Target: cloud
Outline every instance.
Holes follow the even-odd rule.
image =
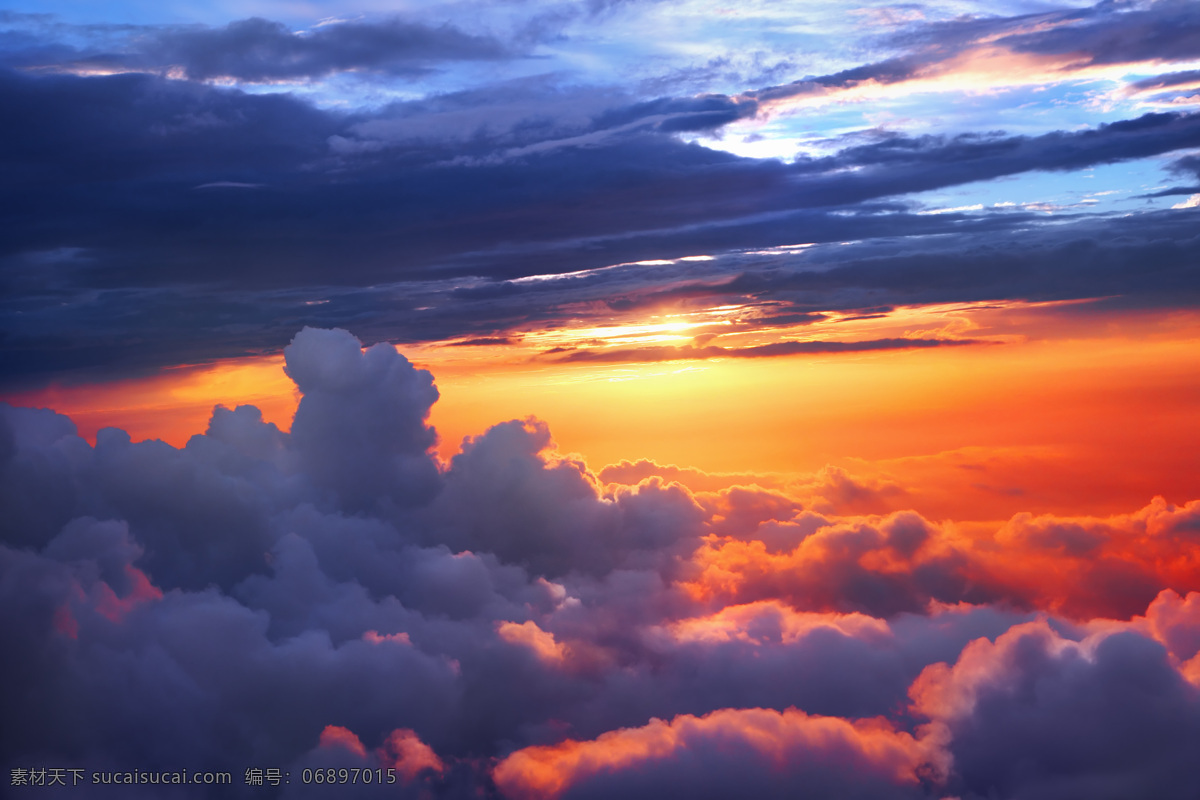
[[[265,617],[213,591],[139,598],[135,590],[121,597],[101,582],[77,592],[66,567],[50,558],[4,549],[5,606],[27,618],[5,615],[5,634],[17,649],[4,662],[4,677],[23,688],[6,694],[5,707],[30,721],[5,733],[5,753],[16,754],[84,752],[93,764],[120,764],[143,769],[175,769],[190,761],[192,769],[228,767],[249,752],[279,764],[330,718],[345,719],[366,730],[377,730],[381,721],[399,714],[426,725],[454,701],[453,674],[445,663],[404,647],[379,648],[360,641],[334,647],[326,634],[314,632],[278,644],[267,639]],[[108,607],[114,597],[125,612],[115,616]],[[386,688],[399,676],[406,688]],[[62,625],[64,607],[74,624]],[[254,698],[253,705],[239,708],[246,698]],[[57,697],[50,705],[38,698]]]
[[[430,409],[439,396],[429,372],[415,369],[393,346],[381,344],[362,350],[361,343],[343,331],[304,328],[285,349],[286,371],[303,395],[294,418],[290,437],[303,470],[320,486],[334,490],[346,508],[356,511],[374,502],[389,501],[401,505],[426,503],[438,489],[437,469],[428,451],[436,444],[436,432],[425,424]]]
[[[886,623],[879,619],[856,613],[843,615],[795,612],[792,608],[776,601],[761,601],[756,603],[734,606],[727,606],[709,617],[687,619],[673,624],[663,632],[672,640],[681,643],[721,643],[739,640],[759,644],[773,639],[786,644],[795,642],[821,628],[836,631],[848,637],[861,639],[890,638],[891,632]]]
[[[1084,52],[1090,56],[1090,64],[1116,64],[1148,61],[1167,63],[1191,60],[1200,54],[1200,46],[1196,45],[1195,34],[1200,27],[1200,15],[1192,4],[1178,0],[1159,0],[1122,9],[1118,4],[1100,3],[1078,15],[1080,23],[1055,26],[1028,32],[1016,31],[1009,40],[1018,52],[1051,53]]]
[[[1198,580],[1191,567],[1176,560],[1177,547],[1187,539],[1200,505],[1173,506],[1158,498],[1134,514],[1076,519],[1020,513],[988,537],[972,539],[930,522],[908,510],[880,517],[830,518],[800,514],[788,521],[772,523],[770,531],[750,536],[709,536],[692,557],[695,571],[686,586],[696,598],[741,603],[778,598],[799,609],[857,611],[886,616],[902,611],[919,611],[931,602],[1009,603],[1021,608],[1042,608],[1082,618],[1097,616],[1127,618],[1148,604],[1164,585],[1185,592]],[[1070,574],[1048,585],[1044,577],[1061,569],[1065,563],[1073,566]]]
[[[765,796],[787,796],[801,780],[838,796],[939,797],[951,792],[961,796],[1052,796],[1063,790],[1124,793],[1150,787],[1168,797],[1185,797],[1192,768],[1187,755],[1199,730],[1195,723],[1196,690],[1168,663],[1161,645],[1126,628],[1102,630],[1079,641],[1064,637],[1043,620],[1015,625],[994,639],[979,638],[964,648],[953,666],[942,663],[928,665],[910,688],[913,714],[926,721],[911,735],[882,719],[851,720],[807,715],[796,710],[722,709],[701,717],[686,715],[608,732],[592,740],[569,740],[517,750],[497,765],[492,775],[509,797],[590,797],[618,791],[627,796],[649,796],[682,786],[700,796],[723,797],[750,784]],[[1178,595],[1166,594],[1150,608],[1178,607]],[[815,764],[837,767],[832,772],[810,771]]]
[[[903,54],[881,61],[745,93],[766,107],[789,107],[841,101],[885,98],[907,92],[992,91],[1118,77],[1104,72],[1104,68],[1113,65],[1147,66],[1191,62],[1200,52],[1195,42],[1200,20],[1190,4],[1177,0],[1160,0],[1146,3],[1099,3],[1090,7],[1008,16],[963,15],[948,21],[923,22],[905,27],[884,40]],[[1128,88],[1135,92],[1156,87],[1152,79],[1131,83]]]
[[[1186,677],[1195,685],[1200,686],[1200,660],[1196,659],[1200,651],[1200,593],[1189,593],[1186,598],[1171,590],[1163,590],[1148,607],[1144,620],[1134,619],[1134,627],[1160,642],[1166,647],[1174,665],[1180,667]]]
[[[1200,144],[1195,114],[1148,114],[1087,129],[1020,136],[992,132],[920,137],[886,131],[829,142],[835,154],[788,163],[742,158],[679,140],[678,134],[754,114],[754,104],[730,95],[642,98],[614,88],[575,88],[542,76],[349,112],[316,108],[296,95],[259,95],[140,74],[91,77],[4,72],[0,93],[18,121],[3,132],[10,200],[19,215],[6,216],[3,281],[10,296],[0,309],[6,381],[45,381],[54,373],[134,374],[165,365],[280,350],[299,325],[354,325],[373,339],[504,338],[523,325],[561,319],[564,307],[600,298],[631,309],[690,296],[693,302],[754,291],[782,301],[788,276],[775,275],[759,289],[751,280],[765,265],[747,252],[799,242],[863,242],[838,254],[843,270],[797,275],[796,289],[821,292],[790,312],[816,315],[838,308],[905,304],[935,290],[943,297],[1089,296],[1157,292],[1184,299],[1188,273],[1139,270],[1148,257],[1169,264],[1188,259],[1193,235],[1184,223],[1144,212],[1124,223],[1077,216],[1036,222],[1028,212],[992,210],[963,215],[920,215],[905,203],[906,194],[1045,170],[1072,170],[1166,154]],[[697,264],[657,275],[642,268],[518,288],[504,281],[531,275],[560,275],[649,259],[674,259],[700,253],[715,258],[697,282]],[[1104,288],[1094,290],[1073,244],[1090,238],[1104,242]],[[899,236],[914,258],[887,245],[887,269],[863,271],[853,261]],[[1027,249],[1020,258],[1007,255],[1012,241]],[[356,22],[313,31],[350,30]]]
[[[735,348],[716,346],[696,347],[692,346],[619,348],[604,350],[571,349],[559,356],[555,350],[548,351],[542,355],[557,356],[550,360],[562,363],[586,362],[599,363],[612,363],[720,358],[724,357],[747,358],[776,357],[803,354],[858,352],[879,350],[908,349],[979,344],[974,340],[888,338],[884,339],[852,342],[836,341],[796,341],[786,340],[763,345]]]
[[[913,711],[931,719],[928,735],[945,740],[955,768],[950,786],[979,796],[1042,797],[1079,794],[1114,797],[1131,792],[1148,792],[1163,797],[1186,797],[1185,786],[1196,772],[1189,755],[1200,738],[1199,693],[1167,662],[1163,646],[1130,632],[1099,634],[1077,641],[1063,637],[1043,621],[1015,627],[992,642],[983,638],[967,646],[952,667],[942,664],[928,666],[912,687]]]
[[[354,798],[372,798],[386,796],[408,798],[427,798],[435,787],[442,788],[447,766],[428,745],[411,729],[399,728],[390,732],[380,745],[369,751],[353,731],[342,726],[327,725],[321,732],[317,745],[289,767],[282,795],[286,798],[316,797],[330,790],[332,784],[342,796]],[[262,787],[273,785],[271,781],[263,780]]]
[[[648,559],[652,562],[678,545],[685,547],[699,535],[702,511],[684,488],[652,480],[605,494],[598,480],[579,459],[552,454],[549,429],[544,422],[533,419],[496,424],[481,436],[464,441],[462,452],[453,458],[443,491],[430,511],[432,517],[427,523],[431,539],[460,548],[493,552],[505,560],[553,577],[574,570],[603,574],[615,568]]]
[[[190,79],[231,78],[251,82],[301,78],[319,78],[336,72],[363,71],[402,75],[424,72],[433,63],[461,60],[493,60],[512,56],[507,47],[494,38],[468,34],[449,24],[432,27],[395,18],[372,23],[346,22],[320,26],[309,32],[295,33],[279,23],[255,17],[229,23],[225,28],[186,28],[164,31],[145,44],[146,55],[161,65],[179,66]]]
[[[567,651],[564,645],[556,641],[553,635],[540,629],[533,620],[528,620],[523,623],[505,622],[499,625],[497,631],[501,638],[510,643],[527,648],[533,652],[539,660],[552,665],[562,664],[567,655]]]
[[[927,509],[915,458],[873,476],[831,466],[807,476],[724,474],[637,460],[599,468],[558,450],[545,421],[503,418],[471,435],[449,463],[435,456],[437,384],[388,341],[546,350],[532,334],[727,308],[728,332],[703,325],[683,347],[576,345],[540,359],[603,363],[679,358],[749,358],[979,343],[969,329],[912,330],[903,317],[932,304],[1056,304],[1044,314],[1194,310],[1200,297],[1194,210],[1152,200],[1195,195],[1200,114],[1160,112],[1195,82],[1197,10],[1187,2],[1119,3],[927,22],[938,10],[886,10],[888,37],[809,53],[816,6],[787,33],[782,56],[744,46],[747,30],[780,34],[778,17],[709,15],[655,5],[654,29],[698,30],[703,38],[639,44],[633,80],[620,68],[629,40],[607,35],[639,9],[599,0],[588,8],[456,6],[452,25],[424,17],[329,21],[306,30],[260,17],[211,26],[74,25],[47,15],[0,14],[0,104],[20,111],[0,129],[0,384],[11,387],[144,374],[229,357],[282,353],[300,401],[290,428],[268,423],[254,406],[215,407],[207,428],[179,448],[104,428],[89,445],[71,420],[48,409],[0,408],[0,710],[0,768],[233,770],[229,797],[752,797],[991,798],[1193,796],[1200,713],[1200,576],[1194,559],[1200,503],[1156,500],[1120,513],[1017,514],[993,523],[975,502],[1031,463],[1017,458],[950,503],[963,520]],[[1040,193],[1044,177],[1115,164],[1176,172],[1179,185],[1089,207],[1039,195],[1005,208],[978,194],[983,180]],[[384,770],[396,783],[320,786],[299,777],[343,770]],[[787,136],[805,156],[746,159],[758,136]],[[893,102],[927,92],[962,98],[975,116]],[[285,770],[292,783],[271,789],[241,780],[248,765]],[[943,474],[986,463],[978,453],[928,457]],[[87,785],[84,797],[139,797],[137,789]],[[1036,101],[1030,114],[996,106],[999,92]],[[740,51],[727,59],[708,45],[715,27]],[[825,117],[787,116],[795,106],[828,108]]]
[[[799,791],[849,797],[919,797],[917,772],[925,757],[920,744],[907,734],[894,731],[881,720],[854,723],[834,718],[811,717],[797,710],[727,709],[703,717],[681,716],[669,722],[655,719],[644,727],[610,732],[590,742],[568,741],[552,746],[530,748],[513,753],[498,764],[493,773],[499,789],[512,798],[603,797],[617,793],[629,797],[662,796],[662,792],[683,791],[693,797],[726,797],[745,790],[762,797],[788,797]]]
[[[694,492],[711,492],[737,485],[747,486],[752,485],[771,486],[777,481],[772,476],[749,473],[712,473],[690,467],[680,467],[676,465],[662,465],[646,458],[635,461],[625,460],[606,466],[596,474],[602,482],[635,485],[652,476],[658,476],[666,481],[681,483]]]
[[[280,350],[298,327],[353,325],[366,337],[394,340],[503,338],[528,325],[559,320],[596,299],[631,311],[658,303],[745,296],[798,303],[777,310],[815,320],[830,310],[921,302],[926,296],[979,299],[1157,293],[1190,304],[1191,273],[1173,265],[1190,262],[1193,234],[1183,221],[1144,212],[1124,222],[1075,215],[1046,221],[1020,210],[922,216],[904,202],[905,194],[1041,170],[1071,170],[1168,153],[1200,144],[1196,114],[1149,114],[1084,130],[1021,137],[994,133],[921,137],[885,132],[833,142],[835,154],[788,163],[742,158],[679,140],[678,133],[753,111],[731,95],[642,99],[614,89],[573,88],[536,78],[349,113],[320,109],[293,95],[253,94],[137,73],[92,77],[4,72],[0,95],[27,112],[3,133],[9,200],[20,213],[6,216],[1,279],[10,294],[0,309],[5,382],[37,383],[65,373],[97,377],[143,373],[165,365]],[[702,254],[715,259],[703,268],[691,261],[658,272],[636,267],[533,285],[506,283],[525,276],[575,274],[602,267]],[[769,266],[753,252],[798,242],[839,243],[833,270],[807,269],[814,253],[794,254]],[[1148,276],[1139,266],[1149,259],[1165,265]],[[1099,259],[1109,266],[1096,276],[1085,266]],[[895,236],[911,246],[896,256]]]
[[[344,786],[347,796],[461,797],[494,785],[504,796],[660,796],[667,785],[721,798],[745,790],[780,798],[818,787],[840,797],[1038,796],[1056,785],[1091,787],[1110,764],[1128,795],[1147,787],[1167,798],[1187,781],[1198,671],[1200,578],[1187,563],[1200,506],[1154,502],[1137,512],[1106,517],[1017,516],[990,531],[932,522],[912,511],[856,516],[853,509],[904,488],[830,469],[796,481],[752,482],[645,463],[620,465],[597,476],[580,459],[556,452],[547,425],[533,419],[502,422],[476,437],[448,464],[433,460],[427,415],[438,394],[432,378],[387,345],[365,347],[346,331],[302,329],[287,348],[287,369],[303,398],[289,434],[266,422],[254,407],[215,408],[208,430],[180,449],[103,430],[94,447],[78,437],[71,421],[50,411],[0,406],[0,635],[0,704],[23,724],[0,729],[5,769],[41,762],[79,769],[234,770],[236,797],[264,791],[240,781],[247,764],[272,765],[292,775],[283,797],[316,795],[303,770],[395,770],[396,784]]]
[[[449,23],[433,26],[396,17],[367,21],[338,21],[295,32],[281,22],[254,17],[230,22],[221,28],[202,25],[118,26],[77,26],[26,15],[8,20],[16,29],[27,28],[23,36],[13,35],[5,44],[3,56],[8,65],[44,72],[62,72],[86,75],[145,72],[198,81],[234,81],[251,84],[316,80],[342,73],[363,73],[412,78],[431,71],[435,65],[465,61],[491,61],[514,58],[518,55],[510,46],[489,35],[473,35]],[[75,42],[70,45],[41,38],[55,33]]]
[[[1130,90],[1138,92],[1147,92],[1179,86],[1188,86],[1200,82],[1200,69],[1168,73],[1130,83]]]

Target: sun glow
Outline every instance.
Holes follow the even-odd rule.
[[[441,397],[432,410],[442,459],[453,457],[465,436],[477,435],[500,420],[535,416],[548,422],[561,450],[581,453],[593,467],[639,458],[715,471],[803,474],[833,463],[884,481],[901,473],[914,488],[896,502],[968,518],[1000,518],[1014,510],[1093,512],[1137,506],[1156,493],[1183,500],[1194,487],[1200,436],[1193,423],[1200,384],[1200,320],[1194,314],[1116,320],[1065,304],[1009,304],[907,308],[874,315],[836,316],[814,324],[732,332],[716,340],[727,348],[714,357],[684,357],[687,351],[661,348],[662,341],[688,343],[714,319],[732,329],[738,316],[761,311],[748,306],[728,306],[638,321],[525,333],[516,344],[463,347],[436,343],[402,348],[411,361],[434,372]],[[146,379],[52,389],[6,398],[18,404],[50,406],[73,417],[87,439],[105,425],[122,426],[136,439],[161,438],[179,447],[205,426],[215,402],[258,405],[268,420],[287,430],[298,399],[277,355],[177,368]],[[878,340],[885,337],[968,338],[993,344],[759,358],[736,357],[738,348],[800,337],[816,342],[836,335],[839,341]],[[553,347],[607,349],[646,346],[646,356],[618,363],[546,361],[541,355]],[[1113,472],[1112,459],[1121,459],[1126,469]]]

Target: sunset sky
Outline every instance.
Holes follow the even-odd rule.
[[[1200,6],[1193,0],[854,2],[252,0],[7,0],[0,11],[0,195],[0,485],[1,779],[22,797],[35,767],[86,771],[66,797],[164,796],[91,783],[102,772],[230,771],[230,787],[180,787],[176,797],[697,798],[1195,798],[1200,731]],[[393,770],[390,786],[321,787],[302,779],[319,768]],[[291,783],[248,785],[249,768],[278,769]]]

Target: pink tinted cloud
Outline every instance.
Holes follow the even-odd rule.
[[[445,772],[445,764],[437,755],[412,729],[398,728],[390,732],[379,747],[369,751],[355,733],[343,726],[327,725],[321,733],[317,750],[331,753],[342,752],[365,764],[379,764],[386,768],[395,770],[405,783],[411,783],[423,775],[440,776]]]
[[[425,772],[435,775],[442,775],[446,768],[443,762],[431,748],[421,740],[412,729],[403,728],[392,731],[385,741],[381,749],[383,762],[397,770],[406,782],[412,782]]]
[[[367,751],[358,736],[345,727],[333,725],[327,725],[321,733],[319,741],[318,748],[329,750],[344,750],[364,760],[367,758]]]

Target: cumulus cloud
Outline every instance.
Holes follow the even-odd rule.
[[[1073,796],[1120,797],[1144,792],[1158,797],[1184,798],[1198,773],[1191,755],[1200,739],[1200,693],[1169,665],[1162,645],[1127,631],[1093,635],[1078,642],[1065,637],[1042,621],[1014,627],[993,642],[982,638],[967,646],[952,667],[943,663],[928,666],[912,687],[913,711],[931,719],[925,734],[944,740],[955,767],[952,784],[976,796],[1029,797]]]
[[[4,769],[231,770],[230,796],[260,796],[267,788],[244,783],[247,767],[277,768],[292,777],[279,796],[305,798],[330,789],[297,782],[301,776],[379,769],[395,783],[338,787],[347,796],[458,797],[493,791],[506,798],[695,795],[788,797],[803,789],[840,797],[1035,797],[1070,791],[1183,797],[1193,784],[1200,655],[1200,579],[1184,555],[1193,548],[1200,506],[1155,502],[1130,514],[1094,518],[1018,515],[984,536],[909,511],[875,515],[853,509],[888,488],[836,470],[767,485],[642,462],[593,473],[580,459],[558,453],[546,425],[535,419],[504,421],[470,440],[450,464],[434,460],[428,414],[438,395],[433,379],[385,343],[367,347],[346,331],[304,329],[287,346],[287,370],[303,397],[289,433],[267,423],[254,407],[215,408],[208,429],[180,449],[106,429],[92,447],[53,411],[0,406],[0,486],[6,511],[0,523],[0,709]],[[89,784],[80,796],[117,796]]]
[[[921,610],[933,602],[1009,603],[1022,608],[1047,609],[1082,618],[1094,616],[1128,618],[1146,606],[1163,587],[1187,592],[1200,577],[1191,563],[1177,558],[1180,548],[1190,547],[1200,504],[1195,501],[1179,507],[1158,498],[1136,513],[1104,518],[1068,518],[1021,513],[985,537],[965,536],[951,524],[934,524],[912,511],[861,517],[826,517],[803,511],[784,521],[770,523],[769,532],[737,536],[710,534],[692,556],[692,577],[685,585],[696,598],[740,601],[781,598],[798,608],[866,612],[882,615]],[[1052,584],[1044,576],[1068,569]]]
[[[430,372],[415,369],[393,346],[382,344],[362,350],[359,342],[343,332],[305,328],[285,350],[286,370],[303,396],[295,414],[291,432],[292,443],[303,470],[319,485],[334,490],[344,504],[356,510],[384,498],[403,505],[425,502],[437,489],[437,470],[428,452],[436,442],[436,432],[424,423],[438,395]]]
[[[556,745],[530,748],[512,754],[498,764],[493,773],[500,791],[518,800],[566,797],[654,797],[677,792],[700,798],[725,798],[746,792],[758,797],[794,797],[798,793],[851,798],[919,797],[917,772],[926,757],[920,744],[906,733],[893,731],[883,720],[857,722],[809,716],[797,710],[733,709],[714,712],[704,717],[682,716],[667,722],[655,719],[642,728],[613,731],[587,743],[569,740]]]
[[[442,492],[431,512],[428,529],[432,538],[458,548],[489,551],[509,562],[523,564],[540,573],[553,576],[576,570],[605,573],[616,567],[644,561],[653,563],[679,543],[699,536],[703,512],[683,487],[652,480],[605,494],[598,479],[581,460],[545,452],[552,446],[548,425],[536,419],[499,423],[481,436],[465,441],[462,452],[453,458]]]

